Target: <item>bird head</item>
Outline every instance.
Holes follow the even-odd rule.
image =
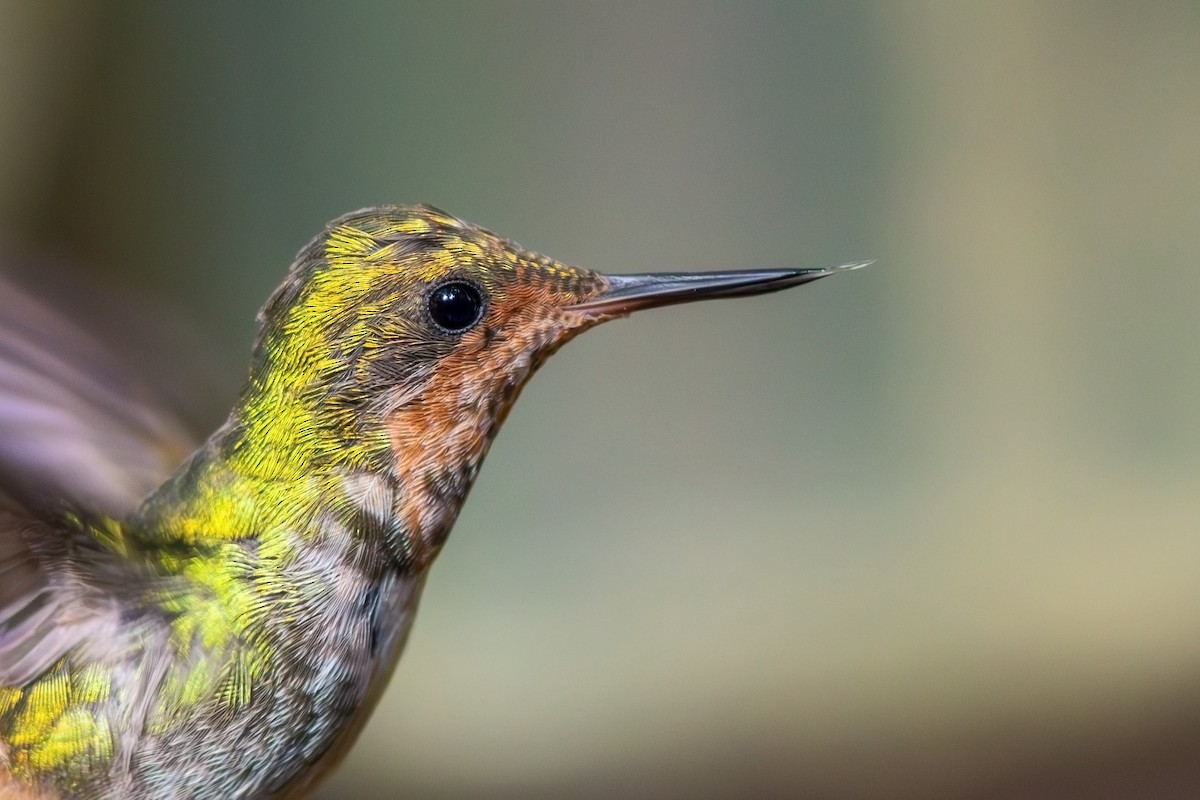
[[[259,445],[262,474],[302,462],[307,470],[324,466],[392,472],[406,487],[426,487],[410,527],[445,534],[497,429],[528,378],[548,356],[584,329],[635,310],[694,300],[773,291],[824,277],[833,270],[776,270],[715,273],[665,273],[611,276],[556,262],[429,206],[369,208],[335,220],[301,252],[288,276],[264,307],[251,377],[241,408],[242,430]],[[271,447],[287,449],[288,458],[270,459]]]

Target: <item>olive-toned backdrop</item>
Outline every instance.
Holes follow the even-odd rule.
[[[876,257],[876,266],[783,295],[658,312],[593,331],[552,359],[518,403],[432,576],[408,652],[363,739],[322,797],[1111,798],[1200,791],[1200,312],[1200,15],[1193,4],[835,2],[783,3],[98,3],[57,1],[0,6],[0,227],[9,270],[50,288],[127,344],[198,427],[213,426],[236,394],[259,306],[296,252],[331,216],[375,202],[430,202],[560,259],[611,271],[822,265]],[[51,258],[64,272],[28,267]]]

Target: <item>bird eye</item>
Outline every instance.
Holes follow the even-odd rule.
[[[453,281],[436,286],[428,295],[428,308],[431,319],[439,326],[447,331],[455,333],[465,331],[478,322],[482,315],[484,302],[480,289],[473,284],[461,281]]]

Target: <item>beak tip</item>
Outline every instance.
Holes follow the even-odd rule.
[[[853,271],[870,266],[877,262],[873,259],[848,263],[828,268],[823,271],[830,275],[837,273]]]

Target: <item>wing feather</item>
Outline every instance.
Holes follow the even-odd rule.
[[[110,595],[92,591],[72,574],[72,554],[79,531],[60,516],[63,509],[72,508],[88,515],[124,516],[195,448],[183,425],[149,399],[150,395],[115,356],[76,325],[0,277],[0,686],[22,686],[85,642],[114,642],[121,613]]]
[[[0,278],[0,492],[37,504],[66,502],[103,514],[121,515],[159,484],[196,445],[182,424],[157,405],[119,360],[80,328],[8,282]]]

